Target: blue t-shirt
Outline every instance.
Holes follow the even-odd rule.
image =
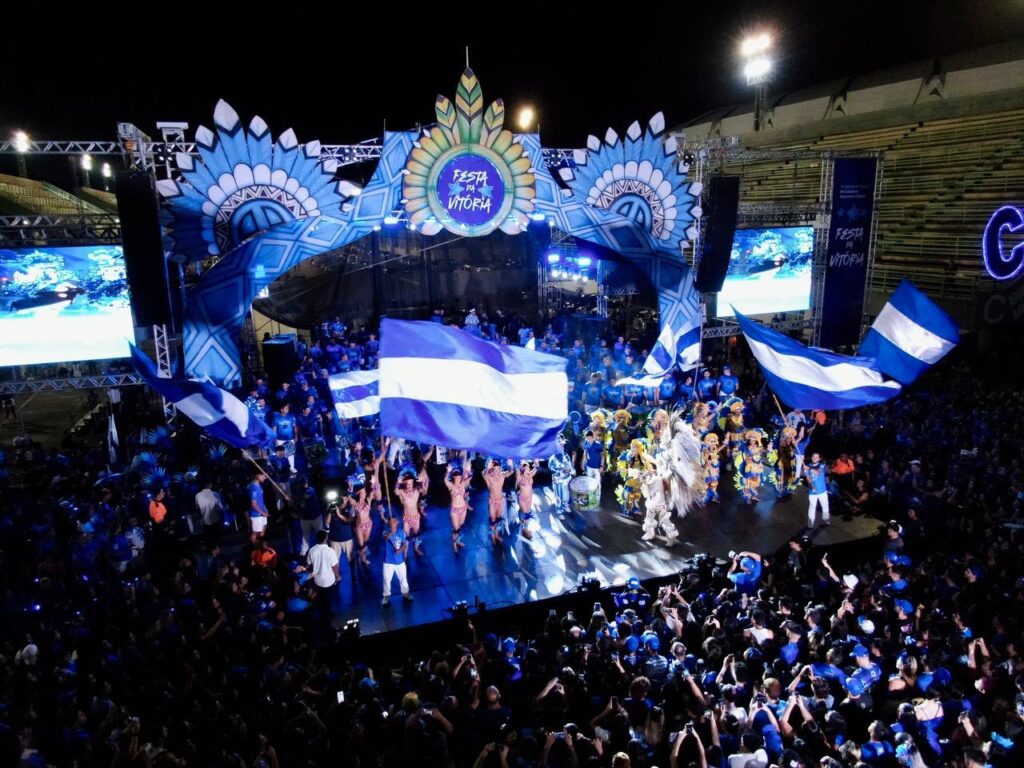
[[[385,541],[385,557],[384,562],[388,564],[396,565],[404,563],[404,556],[401,550],[408,538],[400,526]]]
[[[761,561],[751,557],[744,557],[741,563],[741,568],[735,572],[729,575],[729,579],[736,585],[738,590],[742,592],[751,592],[755,590],[761,575],[762,567]]]
[[[290,414],[284,414],[277,411],[273,417],[273,426],[277,439],[286,441],[295,439],[296,431],[296,418]]]
[[[266,511],[266,507],[262,485],[259,482],[253,481],[248,486],[250,502],[256,502],[255,509],[251,503],[249,513],[251,518],[261,516],[262,511]]]
[[[806,464],[807,476],[811,485],[810,493],[815,495],[819,494],[823,494],[827,492],[826,477],[826,469],[825,464],[820,463],[816,464]]]
[[[622,388],[616,385],[609,384],[602,388],[602,398],[611,406],[621,407],[625,402]]]
[[[584,388],[584,400],[587,405],[595,406],[600,405],[602,389],[599,384],[589,383]]]
[[[881,668],[876,664],[872,662],[869,667],[858,667],[851,676],[863,684],[866,689],[880,680],[882,675]]]
[[[702,400],[707,401],[713,397],[718,383],[714,377],[701,378],[696,385],[696,389]]]
[[[662,400],[671,400],[676,391],[676,383],[672,378],[666,377],[658,386],[659,395]]]
[[[334,513],[331,517],[330,523],[328,529],[328,539],[333,542],[337,542],[342,543],[353,539],[353,534],[351,524],[343,521],[338,514]]]
[[[721,395],[725,396],[734,394],[738,389],[739,381],[737,377],[733,375],[724,375],[719,378],[719,388]]]
[[[636,405],[642,405],[645,400],[644,388],[639,385],[632,384],[626,386],[624,389],[624,393],[629,402]]]
[[[586,467],[600,469],[602,461],[603,448],[596,440],[588,445],[584,443],[584,449],[586,456]]]

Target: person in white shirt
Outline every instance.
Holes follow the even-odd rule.
[[[203,484],[203,489],[195,495],[195,504],[202,520],[204,539],[209,547],[216,545],[219,541],[222,529],[223,519],[223,507],[220,495],[212,489],[212,480],[206,480]]]
[[[333,605],[340,576],[338,554],[327,544],[328,534],[326,530],[317,531],[316,544],[307,551],[306,559],[316,590],[316,609],[320,614],[322,620],[329,622],[333,612]]]

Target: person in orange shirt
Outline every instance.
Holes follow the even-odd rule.
[[[160,488],[150,501],[149,506],[149,514],[152,521],[157,527],[162,527],[167,514],[167,508],[164,502],[165,494],[164,490]]]
[[[852,458],[845,452],[840,454],[839,458],[835,461],[831,469],[832,474],[841,490],[845,492],[853,490],[853,477],[855,470],[855,464]]]
[[[269,544],[266,538],[261,537],[257,546],[253,551],[252,556],[252,565],[259,567],[271,568],[276,564],[277,558],[277,553]]]

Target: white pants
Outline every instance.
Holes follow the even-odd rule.
[[[302,541],[300,547],[300,555],[304,556],[310,547],[310,542],[315,542],[316,537],[316,533],[322,530],[322,521],[319,517],[311,520],[303,519],[300,520],[300,526],[302,534]]]
[[[798,479],[798,480],[803,477],[804,454],[800,453],[796,453],[794,456],[795,460],[795,466],[794,468],[795,472],[794,477]]]
[[[559,511],[569,511],[569,495],[568,482],[562,482],[556,481],[552,483],[557,502],[557,507]]]
[[[808,519],[809,525],[813,525],[815,520],[816,508],[820,502],[822,512],[822,520],[828,520],[830,516],[828,495],[827,492],[816,494],[809,494]]]
[[[347,561],[351,564],[353,553],[353,539],[346,540],[348,541],[339,542],[331,541],[330,545],[334,552],[340,556],[343,551]]]
[[[649,537],[653,537],[658,527],[660,526],[668,539],[674,539],[678,537],[678,532],[671,519],[670,511],[665,507],[648,507],[645,512],[645,517],[642,526],[645,535]]]
[[[388,598],[391,594],[391,584],[393,576],[397,575],[401,592],[404,595],[408,594],[409,588],[407,577],[406,563],[396,564],[383,563],[383,596]]]

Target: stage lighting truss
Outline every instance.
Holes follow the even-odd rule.
[[[119,243],[121,239],[120,218],[114,214],[54,215],[29,214],[25,215],[0,215],[0,247],[20,247],[40,245],[53,246],[67,245],[84,242],[93,243]]]

